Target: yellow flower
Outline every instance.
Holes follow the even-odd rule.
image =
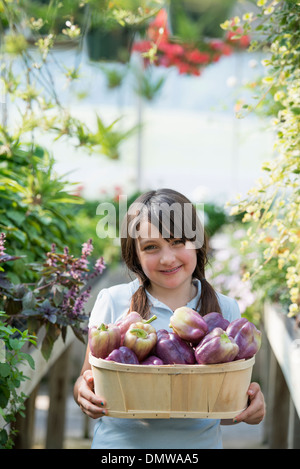
[[[299,295],[299,288],[297,287],[295,287],[291,289],[290,292],[291,301],[294,303],[296,303],[298,299]]]
[[[250,278],[250,272],[247,272],[243,275],[242,280],[244,282],[245,282],[249,280]]]
[[[249,244],[247,240],[244,240],[242,241],[240,247],[242,252],[245,248],[247,248]]]
[[[299,313],[299,308],[298,304],[294,303],[292,303],[289,307],[289,311],[288,316],[290,317],[294,316]]]

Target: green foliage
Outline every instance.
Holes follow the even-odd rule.
[[[163,76],[156,78],[153,75],[153,67],[149,66],[147,68],[141,71],[137,70],[135,74],[136,80],[135,92],[141,96],[145,99],[149,101],[153,101],[157,96],[160,92],[166,80],[165,76]]]
[[[57,36],[63,37],[62,31],[65,27],[67,21],[72,21],[75,19],[83,19],[84,15],[84,8],[85,2],[81,0],[66,0],[62,1],[54,0],[49,0],[45,1],[41,0],[24,0],[23,4],[28,18],[33,18],[40,19],[40,25],[39,32],[42,36],[51,33]]]
[[[219,231],[220,231],[222,227],[228,224],[230,220],[230,218],[221,206],[213,203],[204,203],[205,226],[205,230],[210,238]]]
[[[24,403],[27,397],[23,392],[18,393],[18,389],[23,381],[28,379],[19,368],[20,364],[27,363],[33,370],[35,364],[30,354],[24,352],[24,345],[30,343],[36,346],[36,341],[35,337],[29,334],[27,330],[21,331],[15,327],[13,327],[6,323],[7,316],[0,310],[0,342],[2,354],[0,358],[0,418],[4,422],[0,426],[0,449],[11,449],[13,446],[13,437],[15,433],[11,426],[16,419],[16,412],[23,416],[25,408]]]
[[[74,204],[82,204],[83,200],[70,194],[67,190],[69,185],[62,176],[55,175],[53,168],[54,161],[46,150],[38,146],[25,145],[14,143],[7,151],[3,148],[0,159],[0,230],[5,232],[11,250],[20,258],[10,271],[14,281],[24,281],[32,280],[35,276],[27,267],[27,263],[35,262],[43,258],[45,252],[49,251],[53,242],[62,250],[66,243],[71,247],[78,250],[78,241],[75,236],[77,232],[73,212]]]
[[[282,300],[290,317],[300,313],[300,231],[300,198],[299,185],[300,163],[300,122],[299,118],[300,100],[300,30],[299,26],[300,4],[290,0],[259,0],[257,4],[259,8],[258,14],[248,13],[244,15],[243,20],[235,18],[234,27],[229,20],[222,25],[223,29],[241,28],[245,33],[251,31],[253,39],[250,50],[265,50],[266,57],[263,63],[266,68],[266,74],[261,81],[261,101],[267,94],[272,112],[276,114],[271,124],[275,137],[274,158],[262,165],[262,175],[244,197],[240,196],[233,205],[232,214],[244,214],[243,221],[250,224],[247,233],[247,239],[243,241],[243,247],[248,246],[258,255],[253,261],[248,263],[248,269],[244,277],[253,279],[259,274],[255,281],[255,287],[266,290],[266,278],[272,279],[272,288],[268,294],[269,299]],[[276,285],[280,294],[276,294]]]
[[[51,251],[47,253],[46,258],[43,262],[37,262],[31,265],[27,264],[27,268],[31,268],[38,272],[38,280],[33,283],[27,283],[15,284],[7,278],[2,267],[0,273],[0,309],[7,314],[6,323],[13,325],[20,324],[25,327],[35,336],[44,325],[46,333],[41,345],[41,353],[47,361],[51,354],[53,346],[59,335],[65,342],[68,326],[72,329],[76,337],[85,344],[86,322],[88,318],[84,309],[85,304],[89,296],[91,288],[89,283],[91,279],[101,274],[105,265],[102,257],[96,260],[92,273],[90,271],[88,258],[93,250],[92,240],[83,244],[81,256],[77,258],[69,253],[69,248],[65,247],[63,253],[56,253],[56,246],[52,245]],[[0,264],[5,264],[17,261],[18,257],[4,253],[5,236],[2,232],[0,239]]]
[[[183,41],[192,42],[197,42],[203,37],[208,37],[213,38],[222,37],[222,31],[219,26],[221,21],[228,16],[230,10],[236,2],[236,0],[203,0],[199,1],[191,0],[170,0],[170,12],[173,34],[180,37]]]
[[[162,0],[115,0],[112,2],[108,0],[86,0],[90,8],[91,18],[91,27],[103,27],[107,30],[112,30],[118,25],[136,28],[141,28],[148,19],[153,17],[160,9],[163,5]]]

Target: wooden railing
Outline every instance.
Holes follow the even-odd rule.
[[[64,447],[65,434],[66,404],[70,387],[70,372],[73,352],[72,347],[78,340],[73,333],[71,328],[68,328],[67,334],[65,343],[60,336],[55,343],[50,357],[47,362],[43,357],[39,348],[31,348],[30,351],[35,363],[35,368],[33,371],[28,365],[24,365],[20,368],[28,378],[21,385],[19,392],[24,392],[28,397],[26,404],[25,417],[17,416],[16,426],[17,434],[15,440],[15,449],[22,449],[32,448],[34,442],[35,412],[36,399],[41,381],[46,376],[47,393],[49,398],[49,405],[47,423],[46,435],[44,447],[47,449],[60,449]],[[116,268],[106,270],[96,282],[92,285],[91,295],[86,305],[86,312],[91,311],[97,295],[100,290],[115,284],[130,281],[126,269],[121,265]],[[86,433],[86,420],[83,414],[83,438]],[[80,365],[82,365],[84,358],[84,351]]]
[[[265,338],[263,360],[264,362],[261,367],[261,375],[267,407],[265,425],[265,438],[270,449],[300,449],[300,329],[295,326],[295,321],[280,311],[280,307],[276,305],[265,304],[264,323]]]
[[[49,400],[49,405],[45,446],[48,449],[59,449],[63,448],[66,408],[66,402],[68,395],[69,385],[70,352],[73,343],[76,339],[71,329],[68,329],[65,344],[60,337],[55,343],[50,358],[46,361],[37,347],[30,352],[35,363],[35,368],[33,371],[29,366],[23,365],[20,369],[28,379],[22,382],[19,392],[24,392],[28,397],[25,403],[26,408],[24,417],[18,415],[15,426],[17,431],[14,448],[17,449],[25,449],[32,448],[33,443],[35,420],[35,403],[40,383],[47,374],[47,381]]]

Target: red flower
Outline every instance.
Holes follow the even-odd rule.
[[[158,50],[163,53],[164,53],[171,58],[177,56],[182,56],[184,53],[184,48],[181,46],[177,44],[165,42],[161,42],[158,46]]]
[[[161,9],[155,18],[150,24],[147,32],[148,36],[151,40],[156,42],[158,39],[161,40],[167,40],[169,36],[170,33],[167,26],[167,13],[165,9]]]
[[[154,62],[155,66],[162,66],[167,67],[176,66],[180,74],[191,74],[197,76],[201,75],[201,69],[210,63],[218,61],[222,55],[229,55],[233,52],[229,44],[220,40],[213,40],[206,44],[204,52],[198,49],[189,44],[179,44],[171,41],[169,35],[169,31],[167,25],[167,12],[163,8],[158,14],[155,19],[151,22],[147,32],[148,39],[134,44],[133,50],[142,53],[148,52],[151,48],[154,42],[157,48],[157,53]],[[144,67],[149,66],[149,60],[144,60]],[[244,36],[243,39],[239,44],[246,44]]]
[[[242,48],[246,48],[248,47],[250,43],[250,39],[248,35],[241,35],[241,37],[239,38],[234,38],[234,36],[239,35],[243,32],[242,31],[239,27],[236,31],[228,31],[226,35],[226,38],[229,42],[234,44]]]
[[[135,51],[139,52],[144,53],[149,51],[151,47],[151,41],[147,40],[142,40],[144,41],[137,42],[133,44],[133,51]]]
[[[229,44],[227,44],[220,40],[216,39],[210,41],[210,46],[212,50],[220,51],[219,52],[220,54],[225,55],[231,55],[232,51],[232,49]]]
[[[200,52],[197,48],[193,50],[186,53],[186,59],[190,62],[197,64],[205,64],[209,63],[210,59],[210,55],[209,54],[204,52]]]

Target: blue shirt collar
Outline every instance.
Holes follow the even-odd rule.
[[[197,288],[197,292],[196,296],[189,301],[186,305],[188,307],[195,309],[198,303],[201,293],[201,281],[195,278],[193,281],[194,284]],[[146,293],[151,303],[154,307],[158,307],[166,309],[171,310],[168,306],[153,296],[146,290]]]

